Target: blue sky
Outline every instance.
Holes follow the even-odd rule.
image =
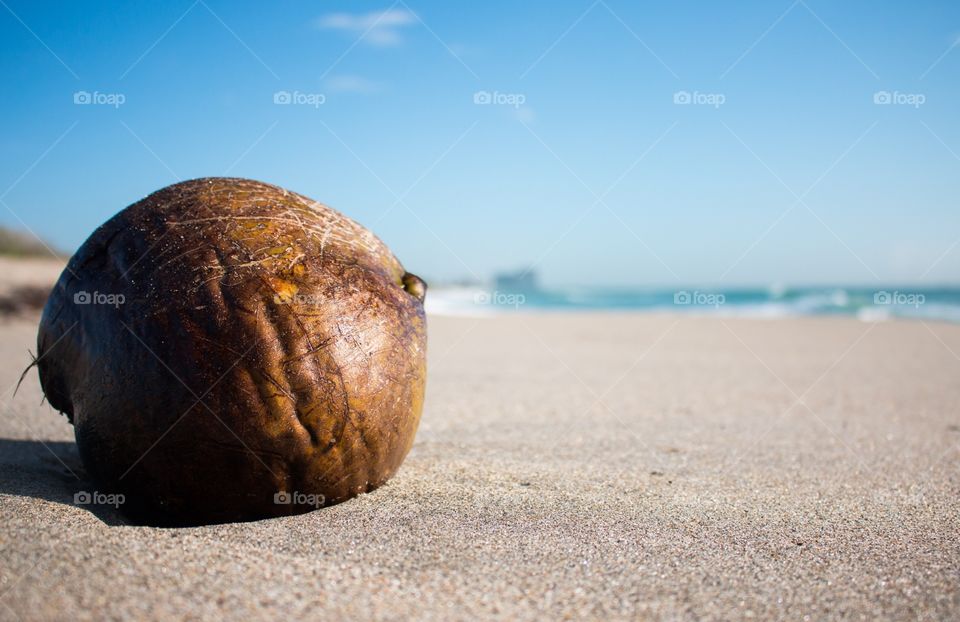
[[[405,2],[35,2],[3,0],[0,4],[0,67],[6,83],[0,98],[0,223],[32,230],[63,249],[73,249],[102,221],[140,197],[177,180],[216,175],[252,177],[287,187],[334,206],[380,234],[410,270],[436,280],[487,276],[495,271],[534,265],[545,283],[561,285],[703,285],[960,283],[960,114],[960,5],[954,2],[766,1],[730,3],[593,1],[456,3],[420,0]]]

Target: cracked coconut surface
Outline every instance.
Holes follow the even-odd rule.
[[[522,316],[488,319],[430,317],[428,398],[416,444],[395,478],[381,489],[333,507],[297,517],[187,529],[131,527],[110,507],[73,505],[75,492],[90,491],[66,419],[42,403],[36,373],[31,373],[14,399],[11,390],[35,345],[36,319],[5,320],[0,326],[0,373],[5,407],[0,422],[0,620],[137,618],[258,619],[299,616],[315,619],[559,619],[956,619],[960,612],[960,325],[895,322],[874,324],[835,318],[765,321],[615,314]]]

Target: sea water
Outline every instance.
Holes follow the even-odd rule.
[[[540,288],[527,290],[505,291],[482,287],[434,287],[427,294],[427,313],[476,316],[529,311],[629,311],[672,312],[705,315],[759,317],[764,318],[835,315],[859,317],[864,320],[880,320],[894,318],[912,318],[960,322],[960,287],[928,287],[887,286],[871,287],[671,288],[604,288],[588,287]]]

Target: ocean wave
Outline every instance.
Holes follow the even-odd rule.
[[[427,297],[426,308],[428,314],[479,317],[488,317],[507,313],[557,311],[624,311],[663,312],[730,317],[770,318],[841,315],[855,317],[864,321],[882,321],[896,318],[937,320],[960,322],[960,288],[893,289],[839,288],[789,288],[779,285],[767,288],[698,290],[570,288],[521,292],[501,292],[481,287],[440,287],[431,289]]]

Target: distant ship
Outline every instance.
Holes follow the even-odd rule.
[[[499,273],[494,276],[494,290],[500,292],[513,292],[517,293],[534,292],[539,290],[536,273],[531,269],[527,269],[514,272]]]

